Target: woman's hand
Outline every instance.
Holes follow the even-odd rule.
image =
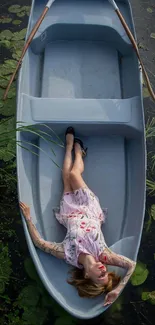
[[[119,292],[115,289],[113,290],[107,294],[105,298],[104,305],[105,306],[112,304],[118,296],[119,294]]]
[[[23,203],[24,202],[19,202],[20,210],[21,208],[22,213],[26,220],[27,221],[31,220],[30,211],[30,207]]]

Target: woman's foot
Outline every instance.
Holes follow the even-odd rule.
[[[75,154],[79,154],[83,157],[85,157],[87,154],[87,148],[84,148],[84,147],[83,143],[80,139],[76,138],[74,140],[74,146]]]
[[[74,141],[75,132],[73,128],[74,127],[68,127],[66,131],[66,135],[65,133],[66,137],[66,147],[70,149],[71,150],[73,149]]]

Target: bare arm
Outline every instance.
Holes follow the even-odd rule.
[[[118,293],[122,290],[128,281],[132,274],[135,268],[136,264],[135,262],[124,256],[117,254],[113,252],[108,248],[105,248],[104,252],[101,254],[100,259],[103,263],[110,265],[117,266],[123,268],[127,270],[127,272],[124,278],[122,278],[119,284],[116,289]]]
[[[42,239],[38,231],[32,221],[32,219],[30,215],[30,208],[25,204],[21,202],[20,203],[20,207],[27,223],[28,228],[33,241],[35,245],[35,246],[48,253],[60,259],[64,259],[64,253],[63,244],[61,243],[49,242]]]

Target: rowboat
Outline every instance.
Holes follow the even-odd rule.
[[[31,126],[31,132],[22,131],[17,133],[17,159],[19,199],[30,205],[34,223],[41,234],[46,240],[58,242],[64,241],[65,229],[56,220],[53,213],[53,208],[59,206],[62,191],[61,170],[64,153],[64,134],[67,126],[72,125],[77,133],[89,149],[85,164],[84,177],[90,188],[98,195],[102,207],[108,208],[108,216],[103,230],[106,241],[110,248],[117,253],[122,254],[136,261],[142,233],[145,205],[146,156],[145,149],[144,116],[142,93],[141,70],[137,58],[130,41],[111,4],[106,0],[56,0],[52,5],[37,32],[26,54],[21,67],[18,82],[17,111],[17,121],[22,121],[22,125]],[[79,318],[87,319],[92,318],[102,313],[107,308],[103,307],[103,297],[91,299],[80,298],[75,289],[66,282],[69,267],[66,263],[41,251],[35,247],[30,237],[26,224],[23,218],[24,230],[29,250],[41,280],[52,297],[71,314]],[[44,8],[45,0],[33,0],[28,27],[28,35]],[[134,37],[135,33],[130,4],[128,0],[116,1]],[[120,269],[116,272],[121,273]]]

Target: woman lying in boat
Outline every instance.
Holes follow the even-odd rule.
[[[75,133],[73,128],[69,127],[66,132],[66,150],[63,167],[63,171],[64,193],[60,205],[59,212],[55,213],[57,220],[67,228],[67,235],[62,243],[55,243],[46,241],[42,239],[33,223],[30,214],[30,208],[25,204],[20,201],[20,207],[27,223],[30,234],[35,245],[42,250],[58,258],[63,259],[68,263],[75,267],[72,271],[72,275],[68,283],[76,287],[80,296],[92,298],[99,295],[106,293],[104,304],[105,306],[111,304],[117,297],[129,279],[135,268],[135,262],[123,256],[113,253],[107,246],[101,230],[101,226],[105,219],[104,214],[100,206],[98,199],[88,187],[82,178],[82,174],[84,170],[84,164],[83,159],[86,154],[82,141],[74,137]],[[126,269],[126,274],[122,280],[113,272],[108,272],[108,265],[117,266]],[[72,152],[73,148],[75,153],[75,159],[73,164],[72,157]]]

